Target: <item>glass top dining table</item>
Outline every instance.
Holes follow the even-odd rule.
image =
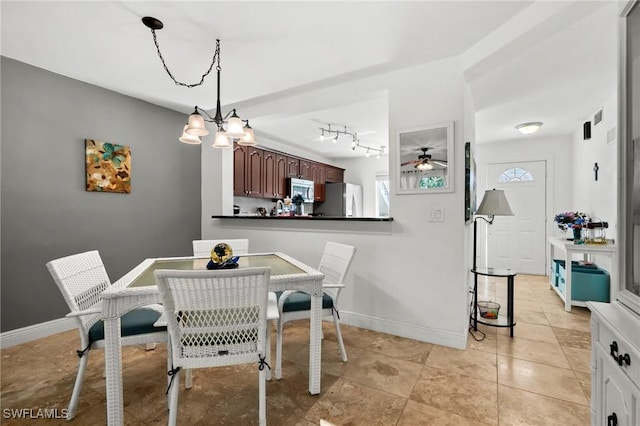
[[[159,292],[154,279],[153,271],[161,269],[204,270],[210,258],[204,257],[180,257],[176,258],[147,258],[103,292],[101,296],[103,300],[102,315],[105,331],[105,359],[107,414],[107,424],[112,425],[124,425],[124,405],[122,373],[122,361],[120,317],[130,310],[146,305],[160,303]],[[283,253],[276,252],[241,255],[238,260],[239,268],[267,266],[271,268],[269,291],[300,290],[311,294],[309,361],[309,393],[315,395],[320,393],[322,326],[322,282],[325,274]],[[280,372],[276,372],[276,377],[280,377]]]
[[[148,286],[155,286],[154,271],[161,269],[184,270],[206,270],[210,258],[180,258],[178,259],[157,259],[152,263],[136,278],[127,286],[130,288]],[[295,274],[304,274],[307,272],[279,255],[270,253],[272,254],[260,254],[240,256],[237,262],[240,269],[251,267],[270,267],[272,276],[283,276]]]

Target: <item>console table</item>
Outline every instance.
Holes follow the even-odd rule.
[[[514,333],[515,320],[514,315],[514,278],[517,274],[513,270],[507,269],[481,268],[477,267],[470,270],[474,275],[473,305],[471,315],[474,330],[477,331],[477,324],[479,323],[490,326],[499,327],[506,327],[510,328],[510,337],[513,337]],[[499,314],[497,319],[478,318],[479,312],[477,305],[478,283],[478,275],[497,277],[503,277],[507,278],[507,313],[506,317]]]
[[[549,264],[553,266],[553,261],[557,252],[563,256],[560,258],[565,260],[565,293],[563,294],[553,283],[554,274],[552,272],[549,276],[550,287],[553,288],[565,303],[565,311],[570,312],[572,305],[586,307],[586,302],[571,300],[572,282],[572,273],[571,262],[573,254],[582,254],[585,261],[592,261],[591,256],[596,254],[609,256],[611,258],[610,277],[610,301],[616,300],[618,282],[617,277],[617,245],[612,240],[608,240],[608,244],[576,244],[563,238],[551,237],[548,239],[549,245]]]

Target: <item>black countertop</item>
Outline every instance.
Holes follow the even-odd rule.
[[[371,217],[353,217],[331,216],[260,216],[238,215],[213,215],[212,219],[246,219],[279,221],[286,220],[311,221],[342,221],[365,222],[388,222],[393,221],[393,217],[385,217],[381,218]]]

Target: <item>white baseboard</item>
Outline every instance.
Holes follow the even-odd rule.
[[[73,318],[63,318],[54,320],[0,333],[0,348],[2,349],[28,342],[54,334],[74,329],[78,326]]]
[[[341,310],[340,315],[342,323],[371,330],[454,348],[459,349],[466,349],[467,334],[456,334],[426,327],[421,327],[411,324],[371,317]],[[74,329],[78,326],[72,318],[63,318],[0,333],[0,348],[7,348],[58,333]]]
[[[457,334],[427,327],[422,327],[411,324],[377,318],[358,314],[341,310],[340,315],[341,322],[345,324],[398,336],[431,343],[458,349],[466,349],[467,341],[467,333]]]

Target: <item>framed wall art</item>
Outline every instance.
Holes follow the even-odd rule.
[[[454,122],[447,122],[418,128],[401,130],[397,132],[397,158],[399,158],[397,184],[397,194],[412,194],[450,192],[454,191],[453,179],[454,175],[453,147],[454,143]]]
[[[87,191],[104,192],[127,193],[131,193],[131,152],[130,147],[91,139],[85,139],[86,190]]]
[[[466,141],[465,146],[465,222],[470,223],[477,206],[476,203],[476,194],[477,190],[476,185],[476,164],[471,148],[471,143]]]

